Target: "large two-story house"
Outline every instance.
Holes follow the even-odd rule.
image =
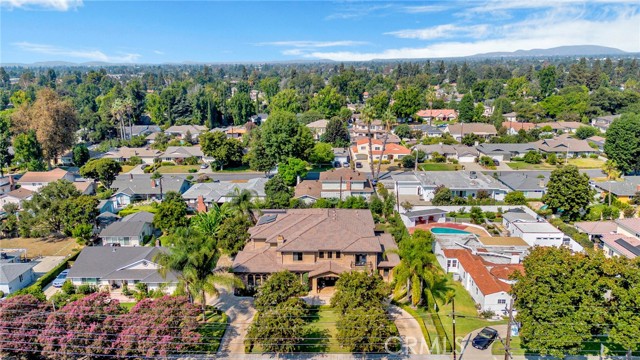
[[[342,209],[289,209],[287,210],[266,210],[255,226],[249,229],[250,238],[244,248],[236,257],[233,264],[233,271],[249,287],[259,286],[270,274],[286,269],[299,275],[302,282],[308,282],[312,293],[331,292],[337,280],[342,273],[354,270],[380,274],[386,282],[393,279],[392,270],[400,261],[397,254],[388,252],[398,248],[390,234],[379,234],[374,231],[374,222],[370,210]]]
[[[374,161],[388,160],[387,161],[399,160],[411,153],[410,150],[400,145],[391,143],[387,143],[384,148],[384,153],[383,150],[383,141],[378,139],[371,139],[372,151],[372,156]],[[365,138],[364,139],[358,140],[355,145],[351,147],[351,153],[352,157],[355,161],[369,163],[369,139]]]
[[[326,198],[345,199],[350,196],[360,196],[368,199],[373,191],[370,181],[365,173],[353,170],[350,168],[340,168],[320,173],[319,180],[305,180],[299,183],[295,188],[295,197],[306,203],[312,203],[321,198]]]

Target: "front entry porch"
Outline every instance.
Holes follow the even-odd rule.
[[[339,277],[336,275],[332,274],[330,275],[322,276],[311,279],[312,286],[311,293],[314,294],[320,294],[330,296],[335,292],[335,285]]]

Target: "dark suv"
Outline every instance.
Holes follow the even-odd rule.
[[[472,346],[478,349],[483,350],[487,349],[490,345],[494,342],[498,335],[498,331],[494,329],[489,327],[485,327],[476,335],[472,341]]]

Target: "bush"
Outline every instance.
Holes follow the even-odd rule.
[[[635,209],[632,207],[628,207],[623,210],[623,214],[625,218],[631,218],[633,217],[635,213]]]
[[[76,290],[74,285],[73,284],[70,280],[66,280],[61,288],[62,292],[69,295],[75,294]]]
[[[390,161],[388,160],[382,160],[382,164],[385,165],[390,164]]]
[[[166,161],[162,161],[161,164],[161,166],[174,166],[176,165],[172,162]]]
[[[524,160],[526,163],[533,164],[540,164],[542,161],[542,155],[536,151],[530,151],[524,156]]]
[[[589,157],[593,159],[597,159],[598,157],[598,155],[596,154],[590,154]]]
[[[485,219],[486,218],[491,221],[494,221],[496,218],[496,214],[493,212],[488,211],[484,212]]]
[[[0,291],[0,298],[3,298],[5,294],[4,293],[3,291]]]
[[[487,319],[491,318],[497,314],[493,311],[489,310],[486,310],[482,312],[478,315],[482,318]]]
[[[453,164],[456,164],[456,166],[459,162],[459,160],[452,158],[447,159]]]
[[[123,164],[131,166],[141,165],[143,162],[143,161],[140,157],[136,156],[132,156],[130,159]]]
[[[77,287],[77,293],[79,294],[88,295],[97,292],[97,287],[93,285],[84,284]]]
[[[200,161],[197,157],[193,156],[194,157],[189,157],[184,160],[183,163],[186,165],[196,165],[200,163]]]
[[[188,172],[191,173],[195,173],[199,170],[195,169],[188,169]]]

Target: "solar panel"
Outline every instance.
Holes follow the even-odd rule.
[[[622,239],[615,240],[615,242],[621,246],[632,253],[633,254],[637,256],[640,256],[640,247],[631,245],[631,244],[626,241]]]
[[[276,220],[277,216],[277,215],[273,214],[275,215],[265,215],[260,218],[257,224],[258,225],[268,224],[273,222]]]

